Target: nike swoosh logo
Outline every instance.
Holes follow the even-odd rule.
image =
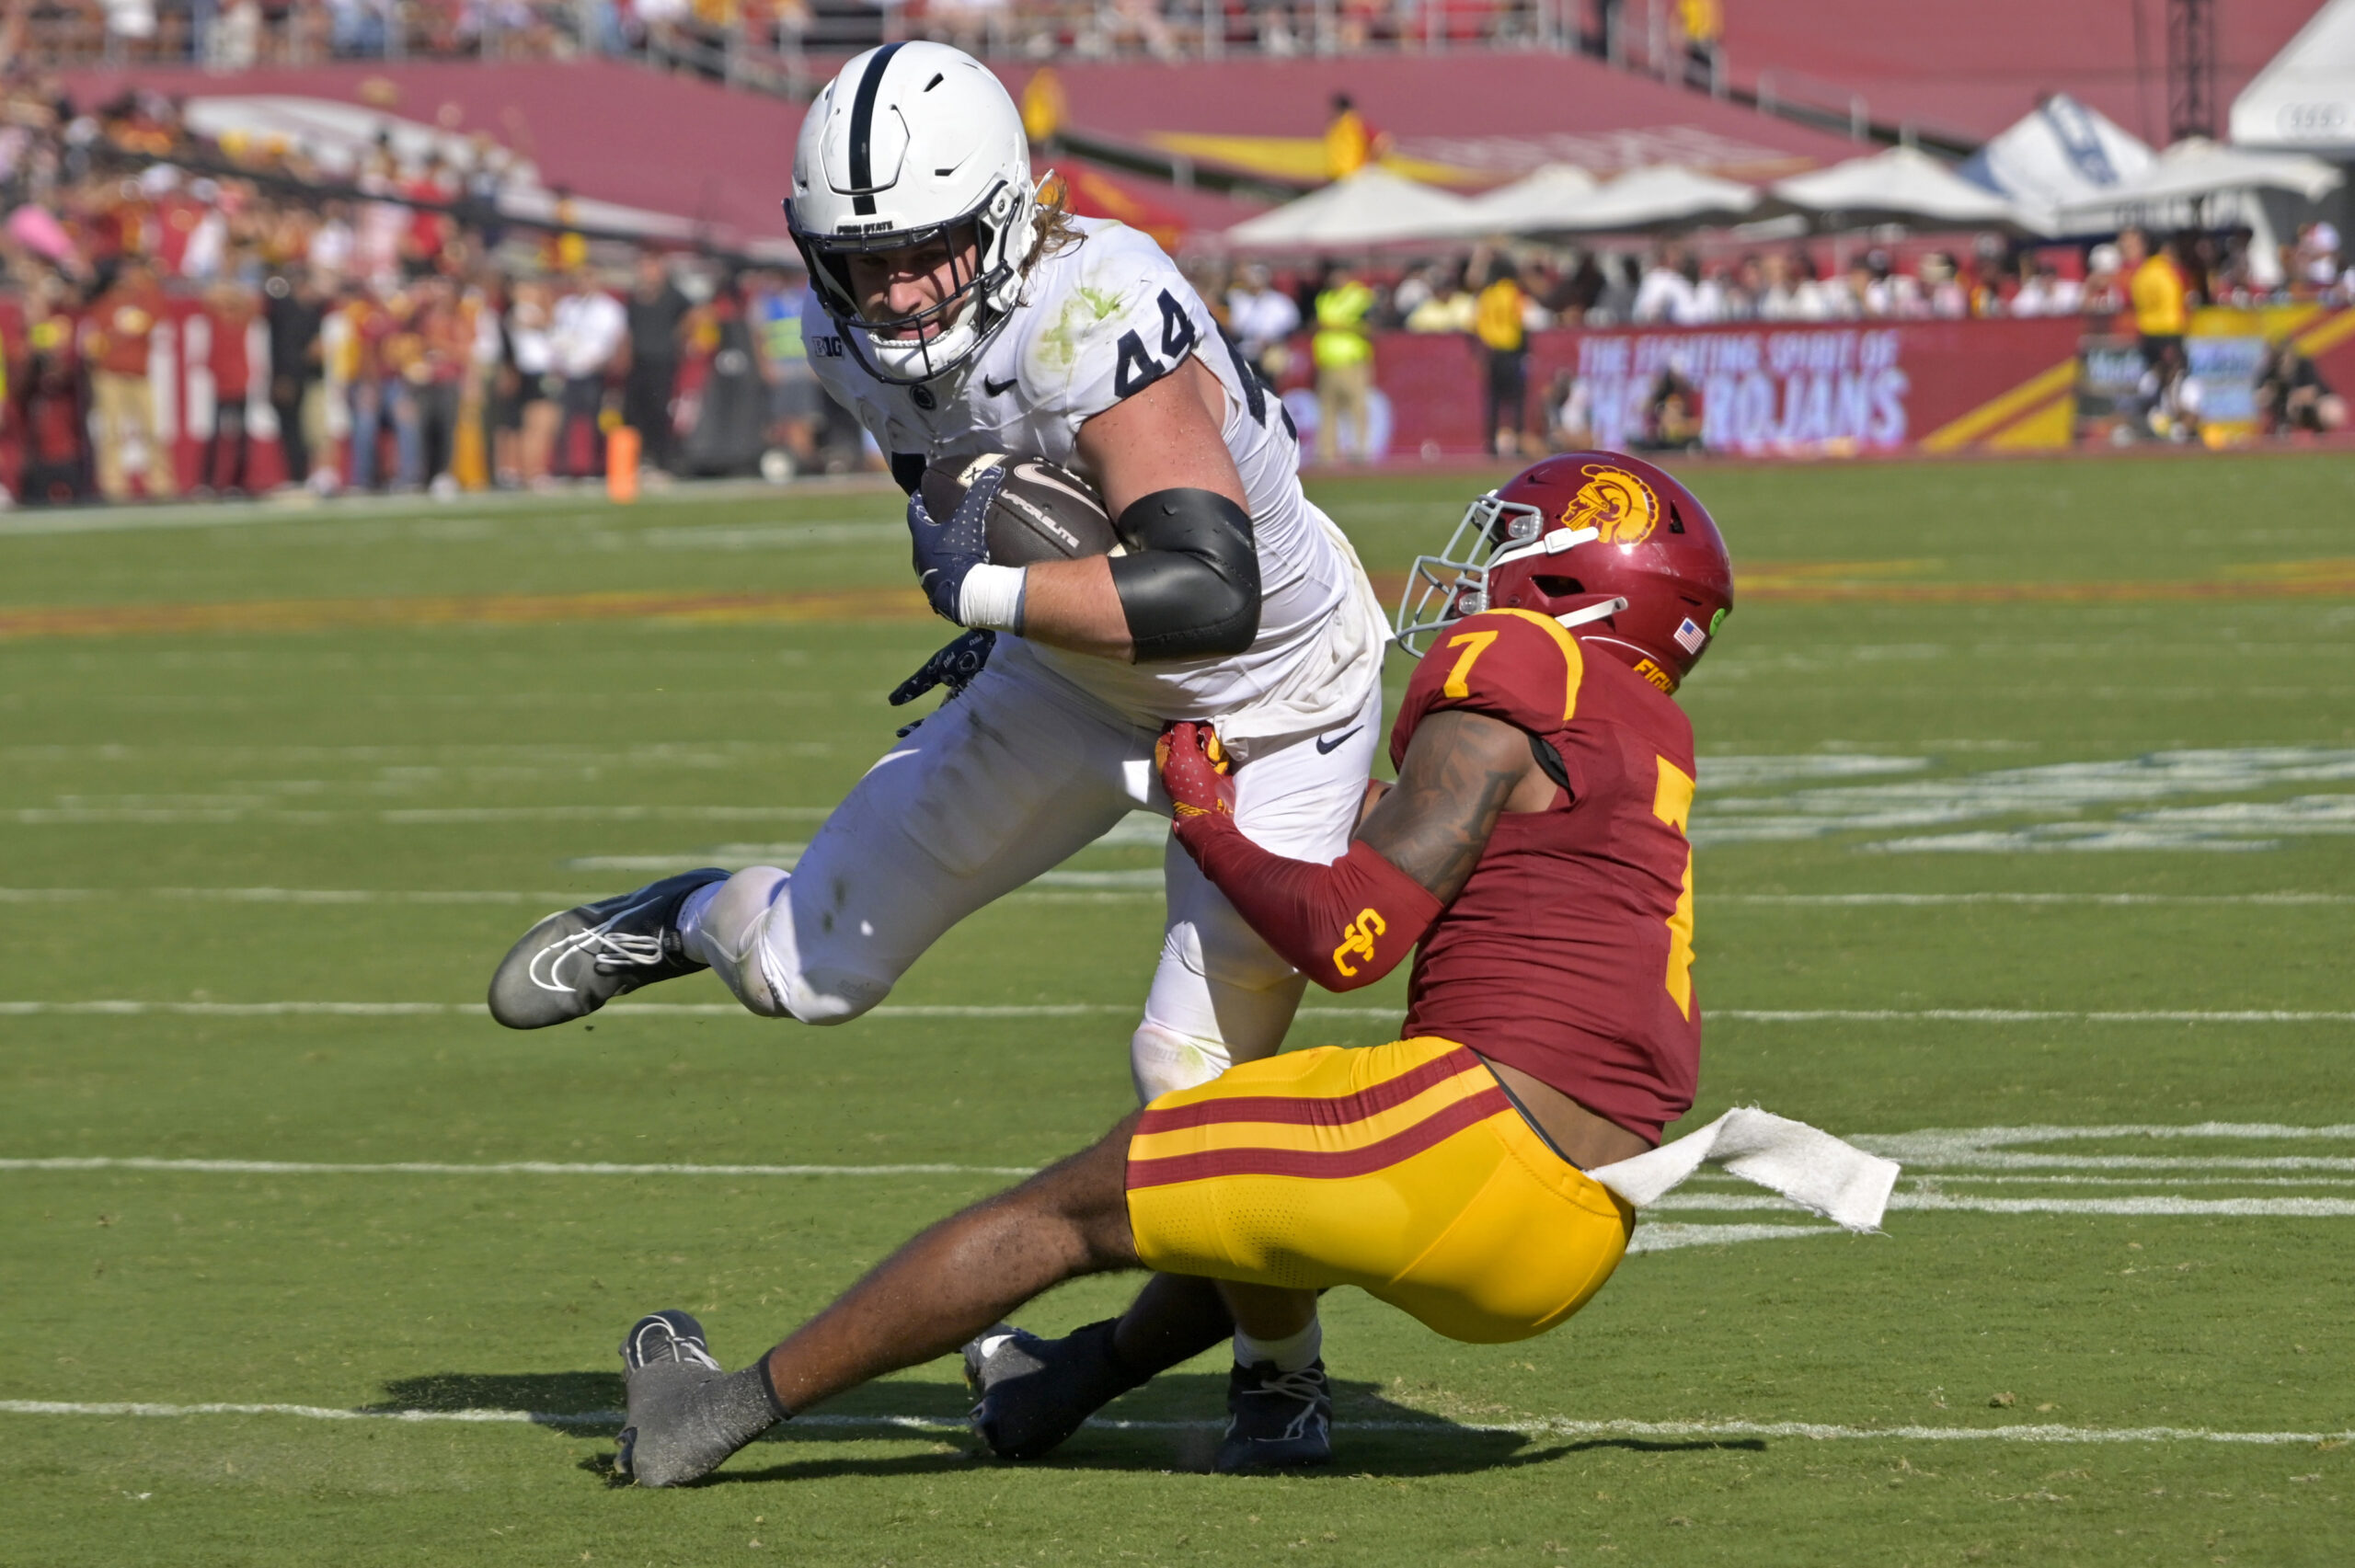
[[[1328,738],[1321,737],[1315,741],[1316,750],[1321,754],[1329,754],[1359,731],[1360,727],[1353,727],[1350,730],[1343,732],[1338,736]]]
[[[1011,390],[1017,383],[1016,378],[1000,382],[985,377],[983,383],[985,395],[994,397]]]

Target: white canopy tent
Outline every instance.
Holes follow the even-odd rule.
[[[1451,237],[1478,226],[1468,223],[1466,199],[1405,178],[1378,166],[1371,166],[1290,203],[1242,222],[1225,231],[1224,237],[1235,246],[1251,248],[1337,248]]]
[[[2008,199],[1959,176],[1945,164],[1914,148],[1901,146],[1778,181],[1769,188],[1773,195],[1795,207],[1849,223],[1927,223],[1961,227],[1986,225],[2033,227]]]
[[[2064,94],[2056,94],[1982,147],[1958,172],[1963,177],[2007,198],[2026,214],[2054,233],[2059,209],[2096,201],[2145,173],[2155,157],[2153,148],[2104,116]]]
[[[1641,166],[1599,187],[1590,181],[1582,190],[1567,173],[1543,171],[1474,201],[1472,218],[1488,214],[1490,221],[1474,225],[1482,232],[1524,234],[1613,233],[1682,226],[1736,219],[1749,213],[1761,200],[1755,189],[1671,164]]]
[[[2280,190],[2313,202],[2342,185],[2342,172],[2319,159],[2297,154],[2251,152],[2193,136],[2166,148],[2140,176],[2093,197],[2062,206],[2058,216],[2072,232],[2114,227],[2137,221],[2175,222],[2181,210],[2221,197],[2240,198],[2256,191]],[[2255,211],[2257,203],[2248,201],[2245,210]]]
[[[1576,165],[1556,164],[1543,166],[1523,177],[1469,200],[1466,219],[1476,232],[1505,234],[1535,231],[1557,225],[1568,214],[1573,214],[1591,202],[1599,185],[1591,174]]]
[[[2329,0],[2233,102],[2229,120],[2231,141],[2243,147],[2292,149],[2344,157],[2355,155],[2355,0]]]
[[[276,140],[299,148],[332,177],[354,178],[383,136],[401,161],[415,163],[434,155],[456,169],[470,169],[481,152],[473,138],[373,109],[320,98],[285,95],[207,95],[189,98],[184,109],[186,124],[200,134],[216,139],[244,137],[264,143]],[[570,203],[569,221],[596,231],[680,241],[703,237],[708,226],[689,217],[575,196]],[[539,223],[554,223],[557,200],[530,160],[508,155],[500,180],[498,209],[513,217]],[[754,247],[793,255],[789,244],[754,242]]]

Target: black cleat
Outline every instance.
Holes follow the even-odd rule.
[[[1331,1458],[1332,1396],[1322,1359],[1301,1371],[1281,1372],[1269,1362],[1232,1368],[1228,1396],[1230,1421],[1214,1460],[1214,1470],[1224,1474],[1258,1469],[1301,1467],[1327,1463]]]
[[[710,1355],[700,1322],[684,1310],[672,1310],[648,1315],[632,1325],[620,1348],[625,1368],[628,1424],[617,1436],[617,1470],[641,1485],[657,1487],[679,1484],[707,1471],[711,1465],[696,1468],[691,1456],[679,1455],[668,1431],[697,1387],[724,1374]],[[711,1463],[726,1457],[725,1449]],[[641,1444],[641,1427],[648,1440]]]
[[[513,1029],[533,1029],[577,1020],[619,996],[654,982],[689,975],[708,967],[685,956],[676,921],[686,897],[696,889],[729,877],[725,870],[706,868],[667,877],[629,893],[564,910],[537,922],[511,950],[493,975],[488,993],[489,1012],[498,1022]]]
[[[1114,1318],[1082,1327],[1061,1340],[1047,1340],[1002,1323],[966,1345],[963,1355],[967,1386],[977,1401],[968,1418],[976,1436],[998,1457],[1014,1460],[1040,1458],[1070,1436],[1100,1407],[1145,1381],[1119,1360],[1113,1346]]]

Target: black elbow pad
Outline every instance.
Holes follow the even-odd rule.
[[[1260,609],[1260,580],[1251,519],[1240,506],[1215,492],[1196,488],[1170,488],[1146,495],[1127,507],[1114,525],[1128,553],[1109,562],[1139,663],[1232,656],[1246,650],[1258,635]]]

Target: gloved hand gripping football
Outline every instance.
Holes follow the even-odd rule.
[[[910,498],[906,515],[912,538],[913,565],[921,586],[935,612],[953,623],[966,624],[960,611],[965,579],[974,567],[988,564],[987,519],[1005,478],[1005,468],[1001,464],[988,468],[974,480],[948,520],[934,520],[919,488]]]
[[[1179,720],[1166,727],[1155,746],[1155,763],[1179,823],[1209,816],[1233,817],[1236,795],[1231,760],[1210,724]]]

